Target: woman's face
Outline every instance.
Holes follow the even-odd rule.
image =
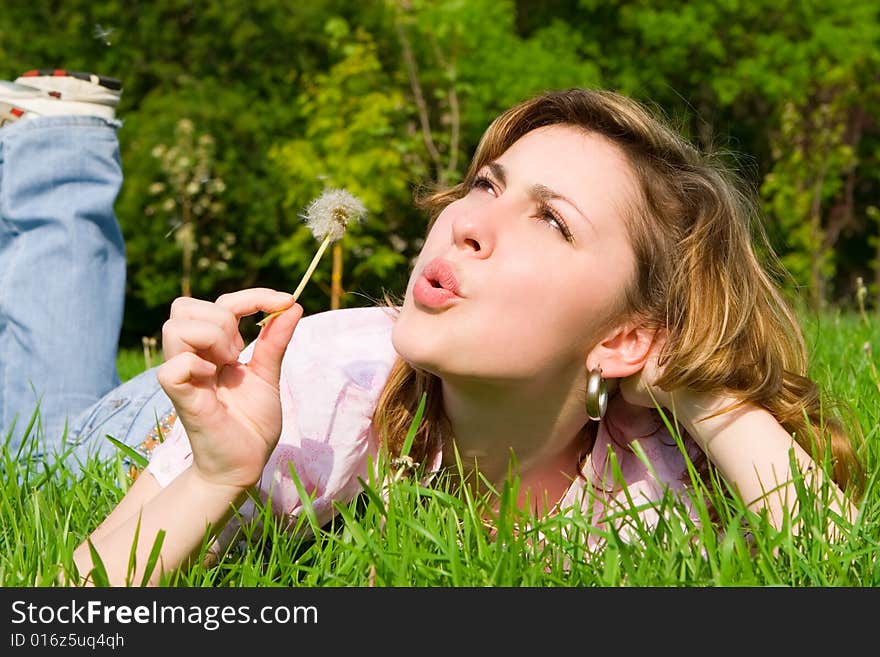
[[[524,135],[500,157],[479,170],[475,184],[466,195],[445,208],[432,227],[411,274],[401,312],[391,335],[396,351],[409,363],[440,376],[505,381],[540,378],[585,362],[586,355],[623,306],[623,294],[634,273],[634,258],[623,217],[634,193],[632,175],[620,151],[604,138],[569,126],[547,126]],[[458,296],[430,290],[438,285],[455,287],[441,267],[432,273],[430,263],[445,261],[457,282]]]

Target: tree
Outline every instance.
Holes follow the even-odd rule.
[[[407,112],[402,94],[393,85],[378,59],[373,35],[361,28],[353,29],[340,16],[327,20],[325,31],[338,60],[326,71],[302,77],[296,108],[306,125],[302,137],[278,143],[270,151],[270,160],[278,166],[287,181],[284,206],[297,213],[326,188],[344,188],[362,200],[369,211],[366,223],[351,227],[334,246],[332,285],[328,290],[326,278],[319,269],[311,279],[330,296],[330,308],[338,308],[341,302],[342,254],[344,245],[362,259],[352,273],[353,285],[368,271],[378,278],[407,263],[404,257],[394,246],[395,216],[387,211],[395,201],[406,202],[409,190],[406,155],[413,150],[413,139],[402,130]],[[280,240],[275,250],[282,266],[302,272],[311,258],[313,238],[305,225],[299,225],[290,236]]]
[[[202,251],[196,265],[201,271],[212,267],[221,271],[227,269],[231,254],[230,247],[235,244],[235,233],[227,232],[216,242],[212,242],[212,236],[203,232],[223,211],[222,194],[226,187],[222,179],[215,175],[214,168],[215,139],[208,133],[196,134],[196,127],[190,119],[184,118],[177,121],[174,142],[169,146],[159,143],[153,149],[151,154],[161,162],[162,179],[150,185],[150,191],[157,199],[145,208],[148,216],[165,216],[181,252],[181,295],[192,296],[193,258],[197,251]]]

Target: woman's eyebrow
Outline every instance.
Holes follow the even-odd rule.
[[[496,161],[492,161],[487,164],[488,167],[492,173],[501,183],[501,184],[506,186],[506,172],[505,168],[501,164]]]
[[[587,216],[571,199],[540,183],[536,183],[530,187],[529,192],[530,196],[536,201],[560,200],[572,206],[582,217],[595,232],[595,225]],[[495,177],[499,180],[502,185],[506,186],[506,171],[503,165],[496,161],[492,161],[487,164],[487,166]]]

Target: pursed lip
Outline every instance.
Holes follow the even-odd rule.
[[[433,283],[437,283],[443,288],[451,292],[457,296],[461,296],[459,282],[456,276],[454,266],[448,261],[442,258],[438,257],[429,262],[422,271],[422,275]]]

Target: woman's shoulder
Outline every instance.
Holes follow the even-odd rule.
[[[300,321],[295,332],[291,344],[297,340],[298,334],[308,332],[312,339],[319,339],[323,341],[336,341],[349,342],[353,336],[363,337],[378,336],[390,334],[397,313],[397,309],[381,306],[335,309],[304,316]]]
[[[284,361],[305,359],[315,357],[325,360],[332,359],[336,356],[357,353],[369,353],[370,348],[377,348],[381,354],[389,355],[388,350],[391,346],[391,333],[396,315],[396,308],[372,306],[329,310],[310,315],[304,315],[300,320],[285,352]],[[251,359],[256,340],[245,347],[238,361],[245,363]]]
[[[285,354],[282,369],[282,378],[302,382],[304,377],[313,383],[352,382],[364,388],[373,388],[389,371],[397,356],[392,344],[391,335],[394,323],[395,313],[393,308],[373,306],[330,310],[303,317],[300,321]]]
[[[394,309],[376,306],[330,310],[303,317],[300,321],[288,346],[285,358],[316,358],[325,362],[365,358],[374,359],[387,359],[392,357],[391,334],[395,317]]]

